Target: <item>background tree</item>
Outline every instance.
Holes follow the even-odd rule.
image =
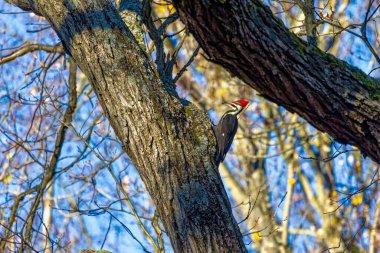
[[[356,148],[341,145],[318,131],[296,116],[254,94],[252,89],[208,61],[211,52],[203,53],[179,18],[171,2],[160,1],[142,5],[137,1],[118,1],[114,3],[136,40],[125,34],[126,28],[119,22],[113,7],[94,0],[95,6],[64,6],[71,11],[54,12],[54,8],[63,8],[58,0],[53,6],[38,1],[33,12],[46,16],[50,23],[35,15],[22,13],[1,2],[8,14],[0,15],[2,22],[1,95],[2,169],[0,177],[3,200],[1,207],[1,247],[7,251],[27,250],[52,252],[73,251],[85,248],[104,248],[116,252],[124,252],[126,248],[162,252],[180,248],[182,243],[187,250],[209,246],[209,239],[217,243],[213,247],[237,247],[244,250],[238,230],[228,211],[228,204],[212,161],[215,142],[212,137],[209,120],[196,107],[179,104],[177,96],[189,99],[199,108],[205,110],[216,109],[217,115],[223,112],[222,103],[244,97],[253,101],[250,109],[246,112],[234,144],[233,152],[219,168],[247,249],[268,252],[275,250],[300,252],[321,251],[368,250],[374,252],[378,249],[378,165],[362,158]],[[370,1],[360,6],[344,1],[316,2],[310,19],[310,2],[267,2],[291,30],[323,49],[369,72],[377,67],[376,39],[377,3]],[[378,113],[377,87],[369,90],[366,99]],[[58,33],[74,59],[66,55],[50,24]],[[368,37],[354,35],[365,24]],[[171,213],[173,206],[178,207],[178,217],[170,217]],[[27,2],[18,1],[19,7],[28,8]],[[232,231],[220,227],[232,223]],[[312,30],[307,24],[310,20],[315,20]],[[27,24],[27,32],[16,28]],[[303,54],[308,55],[313,49],[306,48]],[[212,119],[216,118],[215,111],[209,111]],[[9,23],[14,15],[19,22]],[[169,194],[177,185],[180,191]],[[175,228],[170,224],[187,224]],[[357,20],[351,18],[354,9]],[[76,63],[86,75],[76,69]],[[177,148],[177,142],[187,144]],[[144,188],[136,169],[145,183]],[[124,154],[123,145],[129,157]]]

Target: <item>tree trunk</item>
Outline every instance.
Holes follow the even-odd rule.
[[[221,65],[244,81],[266,98],[284,107],[291,112],[297,113],[318,129],[329,134],[342,143],[355,145],[367,156],[380,164],[380,81],[369,77],[358,69],[306,43],[287,30],[283,23],[273,15],[269,9],[258,0],[173,0],[182,20],[198,41],[211,60]]]
[[[123,144],[126,152],[130,156],[155,204],[175,252],[246,252],[239,228],[233,217],[232,210],[214,160],[216,141],[211,127],[212,123],[205,112],[201,111],[187,101],[181,100],[171,88],[164,85],[155,74],[149,62],[110,1],[92,0],[73,1],[59,0],[55,1],[45,0],[9,0],[7,1],[26,10],[30,10],[45,17],[55,30],[62,41],[65,48],[89,79],[106,114],[116,134]]]

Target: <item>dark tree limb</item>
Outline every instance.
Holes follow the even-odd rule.
[[[329,134],[334,138],[342,143],[355,145],[367,156],[380,164],[380,81],[368,76],[358,69],[308,44],[297,37],[286,28],[282,22],[273,15],[271,11],[258,0],[173,0],[181,19],[195,37],[203,49],[209,56],[211,60],[221,65],[230,72],[244,81],[266,98],[284,107],[291,112],[297,113],[318,129]]]

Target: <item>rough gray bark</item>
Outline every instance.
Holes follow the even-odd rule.
[[[158,78],[136,42],[114,7],[109,1],[93,0],[72,1],[62,0],[38,0],[34,1],[22,0],[9,0],[7,1],[26,10],[30,10],[43,16],[48,20],[62,41],[65,48],[89,79],[114,130],[139,172],[155,204],[175,252],[246,252],[239,228],[233,217],[231,208],[214,160],[216,142],[207,114],[186,101],[179,99],[171,87],[166,87]]]
[[[221,65],[244,81],[266,98],[284,107],[291,112],[297,113],[320,130],[328,133],[340,142],[357,146],[367,156],[380,163],[380,81],[366,76],[363,72],[336,58],[323,52],[316,48],[307,44],[288,31],[282,22],[275,17],[267,7],[257,0],[173,0],[182,20],[198,41],[211,60]]]

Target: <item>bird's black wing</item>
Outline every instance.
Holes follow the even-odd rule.
[[[220,137],[218,141],[219,155],[219,160],[221,163],[224,159],[231,146],[233,140],[238,128],[238,121],[236,116],[234,115],[227,114],[220,120],[217,126],[218,132],[220,136]]]

